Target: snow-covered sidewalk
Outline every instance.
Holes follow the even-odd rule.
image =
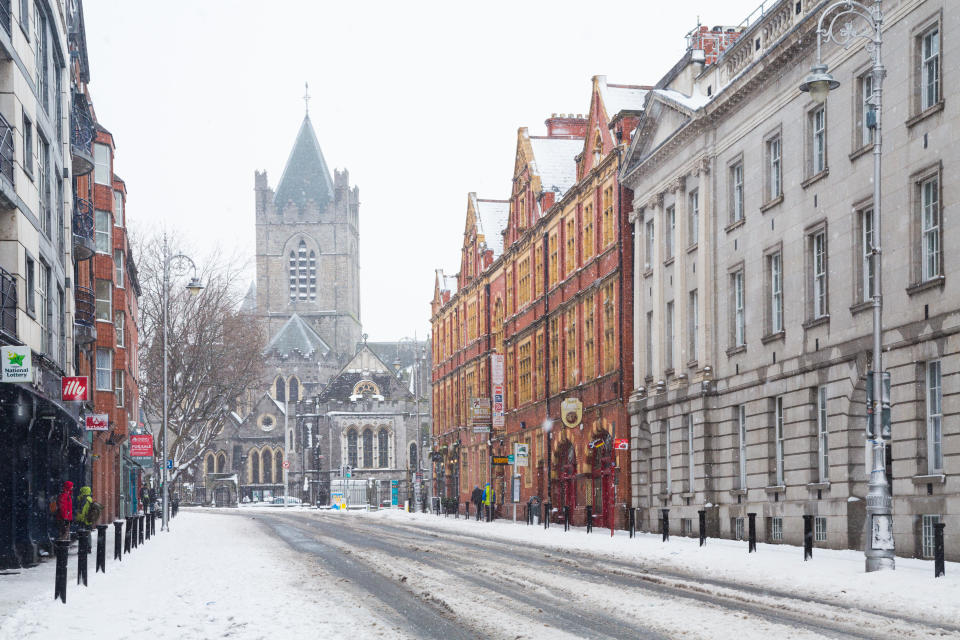
[[[0,575],[0,638],[101,638],[106,640],[147,637],[176,638],[207,638],[220,637],[251,638],[336,637],[342,632],[344,619],[350,619],[352,638],[387,638],[400,637],[374,614],[358,605],[356,599],[336,586],[336,582],[315,562],[309,561],[266,532],[254,519],[220,513],[183,510],[171,523],[171,532],[159,534],[117,562],[112,559],[113,537],[108,541],[107,573],[94,573],[95,555],[89,556],[89,587],[76,586],[76,555],[70,555],[67,602],[54,601],[54,560],[16,574]]]
[[[756,553],[748,553],[746,541],[711,539],[701,548],[697,539],[674,536],[662,543],[660,535],[639,533],[631,540],[626,531],[617,531],[611,538],[609,529],[596,529],[588,535],[583,527],[564,532],[562,525],[551,525],[549,529],[504,519],[490,523],[396,510],[383,510],[375,512],[315,513],[317,517],[346,517],[379,519],[441,531],[460,532],[523,545],[536,545],[550,549],[584,552],[602,559],[642,562],[646,567],[698,578],[751,586],[826,601],[836,605],[890,611],[898,615],[955,625],[960,624],[960,563],[947,562],[945,577],[934,578],[933,561],[897,557],[895,571],[865,573],[863,552],[815,548],[812,560],[804,562],[802,547],[760,544]]]

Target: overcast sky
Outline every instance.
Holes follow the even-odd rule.
[[[542,135],[544,119],[555,113],[586,113],[592,75],[605,74],[611,83],[654,84],[685,52],[684,35],[697,25],[738,25],[761,0],[673,0],[669,2],[549,1],[419,2],[170,0],[166,2],[87,0],[84,4],[93,100],[99,122],[114,134],[117,147],[115,170],[127,183],[130,225],[163,225],[191,238],[192,247],[200,255],[220,244],[249,257],[253,278],[254,226],[253,176],[256,169],[267,169],[271,186],[276,187],[304,114],[304,81],[310,85],[310,115],[329,167],[350,169],[351,182],[360,187],[361,312],[364,331],[375,341],[427,333],[435,268],[457,272],[468,192],[500,200],[509,196],[518,127]]]

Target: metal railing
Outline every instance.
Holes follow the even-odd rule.
[[[76,286],[74,294],[75,300],[75,323],[85,326],[94,326],[95,322],[95,307],[96,303],[94,291],[88,287]]]
[[[4,269],[0,268],[0,332],[9,338],[16,340],[18,338],[17,333],[17,287],[16,278]]]
[[[0,174],[8,180],[11,185],[13,185],[14,165],[14,133],[13,128],[1,114],[0,117]]]
[[[11,33],[11,0],[0,0],[0,24],[9,36]]]
[[[75,196],[74,203],[74,207],[72,219],[72,227],[73,235],[92,241],[94,239],[95,225],[94,208],[90,201]]]
[[[92,153],[91,147],[95,133],[93,120],[88,110],[84,107],[75,104],[72,109],[71,124],[71,145],[74,150],[79,150],[89,155]]]

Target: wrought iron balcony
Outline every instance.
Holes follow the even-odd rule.
[[[71,144],[72,170],[75,177],[90,173],[94,167],[94,160],[92,152],[92,146],[95,133],[95,129],[93,120],[86,105],[86,100],[84,96],[75,94],[71,118]]]
[[[74,291],[75,311],[74,315],[75,325],[75,339],[78,345],[87,344],[96,340],[97,336],[95,325],[95,295],[93,290],[89,288],[80,286],[76,286]]]
[[[0,0],[0,24],[9,36],[11,33],[11,0]]]
[[[8,208],[16,207],[14,196],[14,129],[0,114],[0,197]]]
[[[93,256],[95,251],[95,219],[93,206],[89,201],[75,196],[72,220],[73,244],[74,257],[78,260],[86,260]]]
[[[16,277],[0,267],[0,343],[19,342],[17,332],[17,286]]]

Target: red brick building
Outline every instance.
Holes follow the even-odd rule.
[[[460,269],[455,282],[438,271],[432,308],[435,474],[438,493],[465,501],[474,487],[491,481],[499,504],[508,503],[513,469],[519,477],[521,503],[535,495],[548,500],[558,509],[569,506],[573,523],[583,524],[588,506],[593,509],[595,525],[621,524],[629,498],[629,453],[614,451],[615,440],[630,437],[624,394],[632,390],[632,232],[627,220],[632,198],[616,182],[621,157],[641,111],[647,87],[608,84],[603,76],[594,77],[588,115],[553,116],[546,121],[546,136],[531,136],[525,128],[519,130],[512,190],[508,201],[484,200],[469,194]],[[469,423],[469,400],[493,396],[492,355],[504,356],[504,425],[478,434]],[[511,467],[490,464],[492,456],[513,454],[516,444],[528,445],[528,464]],[[565,425],[561,418],[564,402],[582,406]]]

